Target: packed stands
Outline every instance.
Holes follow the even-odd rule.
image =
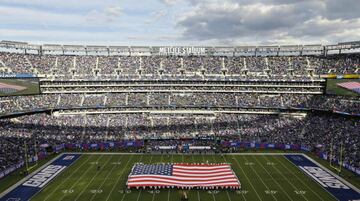
[[[360,137],[358,133],[360,123],[359,118],[333,114],[333,111],[355,114],[360,114],[360,97],[337,96],[325,94],[326,86],[324,77],[334,74],[359,74],[360,64],[360,54],[356,52],[343,52],[349,49],[356,49],[355,45],[343,47],[339,45],[334,47],[319,46],[316,51],[311,50],[307,52],[306,47],[274,47],[274,53],[261,47],[253,49],[246,47],[230,47],[225,51],[210,47],[191,49],[192,52],[178,54],[170,48],[150,47],[135,51],[136,47],[108,47],[103,50],[93,50],[89,47],[73,47],[69,49],[64,46],[54,50],[46,46],[19,47],[0,42],[0,75],[32,74],[39,78],[41,94],[25,96],[0,97],[0,113],[3,117],[0,121],[0,171],[24,160],[24,142],[30,147],[29,155],[34,155],[38,144],[45,143],[56,145],[68,143],[93,143],[128,139],[137,140],[148,140],[145,145],[155,152],[158,146],[179,146],[185,142],[197,145],[210,146],[216,150],[225,152],[240,151],[235,148],[222,147],[213,138],[246,142],[297,144],[327,152],[340,150],[339,145],[329,146],[334,140],[343,144],[345,148],[345,162],[355,167],[360,167]]]

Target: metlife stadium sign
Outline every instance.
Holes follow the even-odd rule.
[[[299,154],[300,155],[285,155],[285,157],[318,183],[331,194],[335,197],[340,201],[351,201],[360,200],[360,193],[358,189],[349,185],[344,182],[338,177],[316,164],[304,156]]]
[[[45,167],[28,178],[22,183],[6,194],[0,198],[0,201],[25,201],[29,200],[37,193],[57,176],[61,173],[68,167],[76,161],[80,156],[80,154],[63,154],[50,164]]]
[[[206,53],[206,49],[203,47],[160,47],[159,50],[159,55],[205,55]]]

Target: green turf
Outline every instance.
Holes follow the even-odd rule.
[[[205,162],[216,163],[225,162],[230,163],[237,176],[238,176],[242,186],[241,190],[236,191],[226,190],[213,191],[199,190],[190,190],[186,192],[190,200],[203,201],[226,201],[249,200],[261,200],[265,201],[272,200],[284,201],[307,200],[336,200],[319,185],[303,173],[283,156],[279,155],[211,155],[132,155],[110,154],[90,154],[88,155],[82,155],[80,159],[66,170],[32,199],[42,201],[64,200],[73,201],[111,201],[138,201],[142,200],[147,201],[172,201],[179,200],[183,191],[172,189],[163,189],[159,191],[143,190],[136,190],[126,191],[126,183],[127,177],[134,163],[139,162],[148,163],[171,162]],[[97,163],[101,164],[101,170],[97,172]]]
[[[38,79],[28,78],[22,79],[16,78],[12,79],[9,78],[5,79],[0,79],[0,83],[10,84],[20,86],[26,87],[26,89],[13,93],[4,93],[0,92],[0,96],[11,96],[22,95],[26,95],[39,94],[40,92],[39,84]]]
[[[360,80],[358,79],[327,79],[326,93],[331,94],[337,95],[350,96],[358,96],[360,95],[356,93],[346,89],[342,88],[336,85],[339,83],[348,82],[360,82]]]

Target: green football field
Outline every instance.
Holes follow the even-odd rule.
[[[32,200],[43,201],[47,200],[50,201],[60,200],[65,201],[90,201],[94,200],[99,201],[138,201],[142,200],[147,201],[171,201],[180,200],[185,192],[190,200],[200,201],[226,201],[249,200],[261,200],[265,201],[272,200],[284,201],[307,200],[311,201],[316,200],[335,200],[332,196],[313,180],[302,172],[282,155],[198,155],[146,155],[124,154],[84,154],[73,164],[35,196]],[[146,164],[166,162],[208,163],[230,163],[241,183],[241,190],[188,190],[184,191],[175,189],[147,190],[126,189],[126,185],[127,177],[131,170],[133,163],[141,162]],[[99,163],[101,167],[100,171],[97,168]]]
[[[358,96],[360,95],[356,93],[351,91],[352,90],[345,89],[341,87],[337,86],[337,84],[347,82],[359,82],[360,80],[358,79],[327,79],[326,93],[329,94],[337,95],[348,96]]]
[[[39,82],[37,78],[22,78],[24,79],[16,78],[12,79],[8,78],[6,79],[0,79],[0,84],[6,84],[20,86],[25,88],[24,90],[16,91],[18,92],[6,93],[0,92],[0,96],[7,96],[26,95],[38,94],[40,93]]]

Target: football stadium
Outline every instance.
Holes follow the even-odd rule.
[[[52,3],[26,2],[18,1],[0,1],[0,17],[7,22],[0,26],[0,201],[237,201],[301,201],[356,201],[360,199],[360,32],[346,26],[351,21],[353,27],[360,27],[358,10],[333,11],[333,0],[323,0],[324,10],[307,20],[293,30],[288,26],[286,36],[279,33],[284,25],[272,25],[271,17],[280,15],[288,9],[295,13],[299,10],[310,15],[314,2],[296,2],[275,0],[267,3],[261,0],[254,4],[245,0],[233,1],[159,1],[153,5],[164,6],[163,12],[151,12],[152,6],[145,3],[140,7],[122,2],[124,7],[106,7],[104,16],[100,11],[90,11],[91,17],[82,24],[78,14],[92,6],[100,8],[104,3],[82,2],[74,3],[73,8],[58,1],[50,10]],[[144,31],[146,38],[116,36],[125,41],[118,43],[111,34],[99,41],[86,33],[103,34],[94,30],[98,26],[115,26],[105,34],[113,33],[118,28],[114,23],[122,17],[131,22],[146,10],[154,18],[143,21],[141,26],[136,22],[122,24],[124,31],[136,35],[137,31]],[[182,9],[192,11],[179,18],[173,29],[167,22],[163,22],[168,31],[182,27],[184,36],[164,38],[158,41],[150,36],[159,32],[145,28],[162,26],[161,21],[171,20]],[[342,31],[321,34],[326,43],[314,31],[325,30],[322,24]],[[265,30],[266,36],[259,35],[260,27],[274,26],[275,33]],[[219,34],[213,23],[224,23],[219,27],[227,34]],[[205,20],[192,26],[190,20]],[[301,30],[310,23],[309,33]],[[53,21],[59,14],[64,21]],[[234,26],[241,27],[241,34],[234,30]],[[39,18],[34,16],[32,12],[38,12]],[[265,7],[256,14],[258,7]],[[346,9],[337,3],[338,9]],[[20,15],[15,17],[13,9]],[[248,15],[254,16],[247,22]],[[185,34],[193,36],[186,39]]]

